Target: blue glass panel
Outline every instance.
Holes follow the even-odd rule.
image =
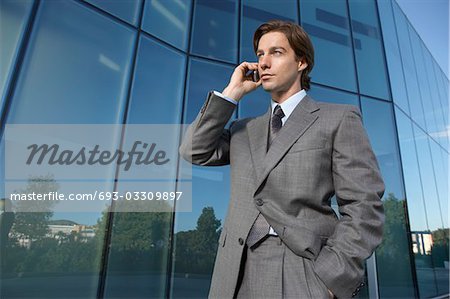
[[[421,100],[421,95],[420,93],[416,70],[416,62],[412,50],[409,34],[408,24],[406,18],[401,10],[393,0],[393,7],[398,36],[399,45],[402,59],[403,71],[404,71],[408,100],[410,109],[411,117],[424,128],[426,127],[425,123],[423,110]]]
[[[293,0],[267,0],[263,1],[257,0],[243,0],[241,9],[242,13],[241,18],[240,58],[240,61],[255,61],[256,57],[253,48],[253,36],[255,31],[261,24],[270,20],[277,19],[292,21],[298,23],[297,10],[297,1]]]
[[[435,81],[437,86],[436,91],[438,100],[438,104],[439,102],[441,108],[438,114],[440,113],[442,118],[442,121],[444,125],[448,124],[448,108],[449,100],[447,96],[446,87],[444,87],[444,83],[442,74],[440,68],[438,64],[433,62],[431,66],[432,67],[434,72],[434,76],[433,78]],[[444,142],[444,144],[449,142],[447,138],[447,142]],[[438,115],[435,117],[439,117]]]
[[[449,154],[439,147],[435,142],[431,141],[431,149],[436,175],[436,179],[440,202],[441,204],[441,209],[444,216],[443,223],[444,221],[444,229],[439,231],[434,235],[433,254],[433,262],[436,267],[435,270],[438,290],[438,294],[449,294],[449,272],[445,265],[449,260],[449,246],[450,242],[448,218],[445,215],[449,209],[448,202],[448,187],[449,171],[448,166]]]
[[[2,46],[0,54],[0,114],[3,109],[4,97],[6,96],[7,84],[12,73],[14,65],[26,24],[34,0],[23,0],[21,1],[13,0],[0,1],[0,33]]]
[[[410,116],[425,130],[429,129],[427,127],[432,125],[431,120],[428,116],[428,104],[423,101],[429,98],[429,88],[426,76],[423,62],[423,58],[421,54],[421,41],[418,35],[414,30],[412,26],[408,25],[410,41],[411,41],[411,46],[417,78],[418,86],[419,93],[418,94],[417,103],[418,107],[414,108],[410,105],[412,115]]]
[[[137,25],[142,2],[142,0],[128,0],[124,1],[118,0],[83,0],[90,3],[120,18],[133,25]]]
[[[353,105],[359,107],[358,95],[350,93],[314,84],[312,84],[312,88],[307,93],[316,100],[326,102],[340,104],[348,104]]]
[[[39,22],[32,37],[12,102],[7,122],[12,123],[120,123],[122,107],[126,96],[133,44],[136,35],[130,30],[111,21],[107,17],[102,17],[80,4],[62,1],[49,1],[44,3],[38,18]],[[81,24],[80,19],[84,20]]]
[[[136,34],[125,27],[75,1],[41,1],[13,98],[7,121],[10,124],[99,124],[120,123],[129,83],[131,58]],[[81,298],[96,298],[104,238],[104,227],[96,227],[97,221],[103,219],[100,208],[95,212],[64,212],[43,214],[37,213],[31,217],[20,215],[14,219],[17,224],[9,241],[11,246],[6,252],[2,250],[2,296],[29,298],[35,297],[60,298],[71,296]],[[97,181],[89,183],[97,190],[111,190],[113,186],[107,181],[113,173],[106,171]],[[48,191],[62,191],[70,187],[70,182],[58,181],[49,181]],[[49,234],[36,229],[21,236],[20,225],[32,227],[44,225],[50,229]],[[112,143],[117,139],[114,131],[109,137]],[[82,234],[88,231],[90,235],[86,237]]]
[[[378,282],[380,297],[385,298],[410,298],[414,297],[414,291],[410,255],[409,256],[410,248],[407,236],[407,224],[404,206],[405,204],[405,198],[401,173],[399,153],[396,140],[397,140],[391,103],[361,97],[361,101],[364,124],[371,142],[374,151],[377,157],[386,188],[383,199],[383,203],[385,211],[385,220],[383,241],[376,251]]]
[[[270,105],[271,100],[271,96],[269,93],[265,92],[263,88],[259,87],[254,91],[248,94],[240,100],[239,105],[239,117],[241,118],[250,117],[254,117],[266,113]]]
[[[393,100],[401,109],[409,114],[409,105],[407,97],[405,81],[402,64],[402,60],[397,38],[397,33],[391,3],[391,1],[377,0],[379,11],[381,27],[382,27],[384,45],[386,53],[386,57],[390,81]]]
[[[384,99],[390,99],[389,93],[388,82],[384,53],[382,45],[382,38],[377,15],[377,10],[375,6],[375,0],[368,0],[362,1],[350,0],[349,4],[352,23],[353,38],[360,41],[355,46],[355,52],[360,93]]]
[[[432,119],[429,121],[434,125],[428,127],[428,131],[431,136],[437,141],[441,143],[442,145],[447,146],[446,141],[447,143],[446,133],[447,129],[443,119],[442,108],[441,103],[439,99],[439,89],[437,83],[437,81],[434,76],[434,71],[433,64],[435,63],[432,58],[431,54],[422,42],[422,50],[424,61],[425,69],[426,73],[425,74],[428,80],[428,84],[429,88],[430,96],[426,102],[425,116],[427,117],[427,122],[429,124],[428,119]]]
[[[448,217],[445,217],[447,213],[448,209],[448,172],[446,172],[447,164],[444,165],[444,162],[448,162],[442,158],[441,147],[434,141],[430,138],[430,145],[431,155],[433,162],[433,169],[435,174],[437,194],[438,195],[440,211],[443,216],[443,228],[449,228],[449,223]]]
[[[429,230],[435,230],[443,227],[443,216],[439,207],[440,203],[439,204],[438,197],[436,191],[436,186],[434,172],[432,164],[431,156],[430,152],[428,136],[421,130],[414,125],[414,131],[418,154],[419,160],[420,173],[421,175],[425,197],[425,202],[427,206],[427,211],[429,222]]]
[[[419,87],[420,93],[422,96],[422,103],[425,120],[427,132],[430,134],[437,132],[436,118],[434,116],[434,105],[431,91],[430,78],[427,72],[426,62],[426,58],[423,52],[423,43],[418,34],[414,31],[413,27],[410,27],[410,33],[413,49],[414,56],[416,60],[417,74],[417,78],[420,82]]]
[[[238,30],[237,26],[238,22],[238,1],[234,0],[211,1],[207,0],[196,0],[195,5],[191,46],[191,52],[197,54],[226,61],[233,63],[237,63],[237,38]]]
[[[187,103],[185,103],[184,116],[184,123],[191,124],[199,112],[201,107],[206,99],[208,92],[214,90],[222,92],[228,83],[234,68],[226,65],[193,58],[190,60],[187,97]]]
[[[186,61],[185,56],[177,52],[146,37],[141,37],[138,54],[132,91],[132,95],[129,106],[129,111],[127,123],[136,124],[180,124]]]
[[[437,279],[440,274],[436,261],[433,250],[434,246],[434,241],[438,236],[441,229],[443,229],[443,218],[446,214],[442,215],[436,187],[435,175],[430,151],[429,138],[420,128],[413,124],[414,136],[416,143],[420,173],[424,195],[425,210],[427,214],[428,222],[428,230],[422,233],[422,244],[425,254],[428,258],[431,254],[432,260],[431,265],[426,265],[420,270],[424,273],[421,275],[428,275]],[[427,285],[423,285],[420,295],[423,297],[432,297],[439,294],[438,289],[433,285],[429,284]]]
[[[150,1],[146,1],[144,11],[142,29],[174,46],[183,50],[187,50],[187,39],[189,28],[189,21],[191,13],[192,0],[154,0]]]
[[[229,166],[213,167],[205,167],[193,166],[192,173],[192,212],[177,212],[175,220],[175,246],[174,250],[175,254],[174,270],[172,278],[172,297],[177,298],[207,298],[220,232],[219,228],[223,223],[229,200],[230,192],[230,175]],[[191,123],[199,112],[210,90],[222,91],[228,82],[233,69],[228,66],[192,58],[190,62],[188,88],[185,106],[185,123]],[[200,217],[208,219],[210,226],[206,228],[198,221]],[[197,244],[207,244],[208,249],[204,250]]]
[[[311,76],[313,82],[324,84],[356,92],[357,90],[353,54],[346,0],[325,1],[303,0],[300,2],[301,24],[311,38],[315,49],[315,64]],[[355,39],[355,47],[360,47],[360,41]]]
[[[105,284],[105,298],[139,298],[164,297],[166,282],[169,240],[172,214],[164,212],[139,212],[135,213],[116,213],[114,218],[109,259]],[[185,67],[186,56],[147,37],[141,36],[136,64],[135,73],[127,121],[128,124],[176,124],[180,122],[182,104]],[[130,181],[125,172],[120,171],[119,177],[126,179],[118,181],[118,189],[124,192],[131,190],[142,191],[144,187],[141,182]],[[161,190],[174,190],[174,182],[168,181],[159,183]],[[176,177],[176,169],[167,169],[169,177]],[[178,148],[178,137],[174,135],[172,148]]]
[[[412,251],[414,255],[416,268],[416,272],[420,294],[428,294],[430,288],[432,289],[436,287],[434,276],[432,272],[432,261],[431,256],[425,249],[423,240],[427,238],[428,234],[428,222],[424,200],[423,192],[418,164],[415,142],[413,134],[412,122],[402,111],[396,108],[395,112],[402,160],[403,170],[408,207],[409,221],[411,231],[412,247]]]

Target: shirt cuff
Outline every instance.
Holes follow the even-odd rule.
[[[217,91],[213,90],[213,93],[217,96],[221,97],[221,98],[230,102],[236,105],[239,103],[235,100],[231,98],[225,96],[221,93]]]

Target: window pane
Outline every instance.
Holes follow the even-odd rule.
[[[188,124],[192,123],[199,112],[206,98],[209,91],[214,90],[221,92],[226,87],[228,83],[234,68],[228,65],[210,62],[209,61],[193,58],[190,61],[187,91],[187,103],[185,103],[184,116],[184,123]]]
[[[211,1],[207,0],[196,0],[195,7],[191,45],[191,52],[211,58],[219,59],[233,63],[236,63],[237,57],[237,32],[238,34],[237,21],[238,1],[234,0]]]
[[[135,36],[133,32],[90,10],[75,1],[41,1],[36,20],[16,88],[7,120],[7,124],[101,124],[120,123],[123,106],[127,90],[131,58]],[[6,297],[44,298],[60,298],[70,296],[81,298],[96,298],[104,241],[104,227],[96,226],[102,210],[89,212],[70,212],[16,213],[6,249],[1,251],[2,265],[2,295]],[[100,181],[80,182],[83,187],[92,186],[87,192],[111,190],[113,185],[107,180],[112,178],[114,173],[108,169],[100,177]],[[73,190],[74,183],[50,178],[43,187],[35,192],[59,191],[68,194],[67,190]],[[103,137],[115,145],[118,135],[113,131]],[[25,187],[35,191],[35,185],[30,180]],[[35,227],[31,231],[26,227]]]
[[[301,24],[309,35],[313,42],[315,53],[315,63],[311,76],[313,82],[324,84],[356,92],[357,90],[354,63],[347,11],[347,5],[345,0],[326,1],[302,0],[300,2]],[[360,41],[355,39],[355,46],[360,46]],[[339,76],[335,75],[338,70]]]
[[[114,213],[110,252],[108,262],[105,290],[105,298],[138,298],[165,297],[165,292],[171,223],[172,217],[172,212],[134,212],[128,213],[122,212]],[[128,124],[176,124],[180,122],[185,68],[185,56],[146,37],[141,36],[137,59],[131,100],[129,106]],[[118,189],[124,194],[128,191],[146,191],[146,182],[136,181],[127,177],[127,173],[121,170],[119,174],[120,179]],[[161,190],[174,190],[174,181],[168,181],[157,183]],[[178,148],[178,136],[174,134],[172,148]],[[176,177],[176,169],[169,169],[169,178]],[[101,221],[106,223],[108,214],[104,214]],[[165,211],[173,210],[171,206],[167,205]],[[172,155],[169,159],[177,159]],[[160,205],[166,205],[165,201]]]
[[[394,0],[392,3],[393,7],[398,36],[399,44],[402,60],[403,70],[404,72],[411,117],[424,128],[426,127],[425,123],[423,110],[421,100],[421,96],[416,72],[415,59],[413,55],[409,34],[408,24],[406,18],[401,10],[395,2]]]
[[[411,44],[412,51],[414,60],[414,64],[417,76],[419,96],[416,103],[419,107],[413,108],[410,103],[412,118],[418,122],[422,127],[422,129],[427,130],[429,126],[433,126],[431,119],[428,114],[428,109],[424,108],[428,106],[424,101],[430,97],[429,88],[426,76],[423,62],[423,58],[421,54],[421,42],[419,37],[412,27],[408,26],[410,36]]]
[[[298,23],[297,12],[297,1],[293,0],[267,0],[263,1],[257,0],[243,0],[241,9],[242,13],[241,18],[240,61],[256,61],[256,57],[253,48],[253,35],[255,31],[261,24],[270,20],[277,19],[292,21]]]
[[[181,114],[186,60],[185,56],[145,36],[141,36],[136,66],[131,98],[129,106],[129,111],[127,123],[132,124],[180,124]]]
[[[175,259],[173,267],[172,284],[172,297],[177,298],[206,298],[208,294],[220,232],[220,228],[223,223],[229,200],[230,192],[230,175],[229,166],[213,167],[205,167],[193,166],[192,173],[192,212],[180,212],[176,213],[174,244]],[[191,123],[199,112],[209,91],[214,89],[221,91],[228,82],[234,68],[197,59],[190,59],[189,82],[185,108],[186,112],[185,117],[186,123]]]
[[[431,256],[432,260],[431,265],[426,265],[423,269],[424,275],[435,276],[435,279],[443,279],[440,269],[436,263],[435,257],[436,249],[439,251],[443,249],[433,245],[442,244],[442,239],[443,217],[441,212],[439,200],[436,191],[435,176],[434,174],[429,144],[429,137],[419,128],[413,123],[414,132],[414,136],[416,143],[420,173],[424,195],[425,210],[428,218],[428,230],[423,232],[422,233],[422,244],[425,255]],[[439,293],[435,286],[436,285],[424,285],[420,292],[421,297],[430,297],[437,296]]]
[[[7,0],[0,2],[0,33],[2,45],[0,59],[0,114],[3,109],[4,98],[6,95],[6,90],[7,82],[12,74],[13,68],[19,48],[22,36],[24,32],[27,20],[32,7],[33,1],[31,0],[27,1]]]
[[[409,242],[407,236],[406,217],[404,208],[405,198],[401,175],[399,156],[396,140],[394,120],[392,112],[392,104],[363,97],[361,99],[364,124],[367,130],[374,151],[377,157],[386,188],[383,199],[385,214],[384,236],[382,244],[378,248],[376,252],[377,269],[380,297],[385,298],[410,298],[414,297],[414,291],[411,266]]]
[[[269,108],[271,100],[271,95],[265,91],[261,86],[254,91],[248,94],[240,101],[238,106],[239,112],[239,118],[253,117],[264,114]]]
[[[124,1],[112,0],[84,0],[120,18],[133,25],[137,25],[138,21],[139,14],[141,6],[142,0],[128,0]]]
[[[374,0],[368,0],[360,1],[350,0],[349,2],[352,25],[353,37],[355,41],[355,51],[358,74],[360,93],[384,99],[390,99],[388,85],[387,75],[385,65],[385,61],[378,18]]]
[[[401,56],[397,38],[397,34],[391,3],[391,1],[378,0],[377,3],[379,10],[381,27],[382,27],[384,45],[386,53],[386,57],[393,99],[393,100],[401,109],[409,114],[409,106],[404,78],[402,63],[402,58]]]
[[[340,104],[348,104],[353,105],[359,108],[359,104],[358,97],[356,94],[349,93],[318,85],[312,83],[312,88],[307,93],[316,100],[326,102]]]
[[[448,123],[448,116],[449,100],[445,89],[449,86],[444,87],[444,83],[438,63],[432,63],[432,67],[435,75],[434,79],[436,83],[437,87],[436,93],[438,98],[438,102],[441,108],[437,113],[436,117],[441,117],[444,128],[446,128]],[[448,149],[448,145],[449,139],[448,133],[446,134],[441,134],[437,137],[439,142],[443,147]]]
[[[104,298],[164,298],[166,290],[168,254],[172,216],[171,212],[155,212],[118,212],[114,214],[109,255]],[[130,190],[145,191],[142,184],[135,184],[128,182],[118,187],[121,195]],[[106,223],[108,213],[104,213],[99,221],[101,226]],[[170,205],[165,200],[157,204]],[[133,204],[148,204],[141,202],[134,202]],[[170,183],[167,183],[167,188],[171,188]],[[169,205],[163,209],[170,210]],[[138,187],[133,190],[133,185]],[[129,207],[131,203],[126,203]]]
[[[446,160],[442,155],[440,146],[436,142],[429,138],[431,155],[433,162],[433,167],[435,175],[437,192],[439,203],[439,207],[443,216],[443,228],[433,232],[433,243],[432,252],[433,262],[435,269],[438,291],[438,295],[449,294],[449,271],[445,267],[445,262],[449,262],[449,238],[448,207],[448,174],[447,169],[448,153]]]
[[[189,23],[192,0],[152,0],[150,1],[146,1],[144,11],[142,29],[182,50],[187,51],[187,39],[189,27]]]
[[[135,36],[133,32],[87,9],[83,5],[62,1],[49,1],[44,3],[38,16],[39,22],[32,37],[12,102],[7,123],[101,123],[108,124],[121,122],[121,110],[124,103],[127,90],[133,44]],[[80,24],[79,19],[85,20]],[[88,77],[85,72],[90,72]]]
[[[429,234],[428,225],[428,221],[425,208],[422,185],[419,170],[416,149],[411,120],[402,112],[396,108],[396,119],[402,160],[404,180],[407,197],[409,220],[411,232],[412,246],[412,251],[414,255],[417,279],[420,293],[422,298],[426,294],[430,293],[429,289],[436,289],[436,284],[432,269],[432,261],[431,256],[426,248],[425,244],[428,239]]]

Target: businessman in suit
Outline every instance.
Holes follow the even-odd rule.
[[[310,87],[309,75],[314,63],[313,46],[306,32],[295,23],[274,20],[263,24],[255,31],[253,43],[257,59],[256,63],[242,62],[234,71],[226,88],[221,92],[210,92],[200,112],[185,134],[180,150],[182,157],[194,164],[210,166],[231,164],[231,198],[220,238],[209,295],[210,298],[353,298],[364,284],[364,262],[381,242],[384,216],[381,198],[384,192],[384,186],[374,154],[362,125],[360,113],[355,106],[323,103],[314,100],[305,93]],[[271,104],[267,112],[259,117],[242,119],[232,122],[228,129],[224,129],[238,103],[246,94],[260,86],[271,95]],[[337,217],[330,205],[330,200],[335,193],[341,218]],[[261,78],[255,83],[247,73],[256,69]]]

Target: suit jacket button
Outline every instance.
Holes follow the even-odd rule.
[[[366,285],[364,284],[366,283],[362,282],[360,283],[360,287],[362,287]]]
[[[244,244],[244,240],[241,238],[239,238],[238,241],[240,245],[243,245]]]
[[[358,294],[355,292],[354,292],[352,293],[352,297],[354,297]]]
[[[261,198],[257,198],[259,199],[256,199],[256,203],[258,206],[262,206],[264,203],[262,199]]]

